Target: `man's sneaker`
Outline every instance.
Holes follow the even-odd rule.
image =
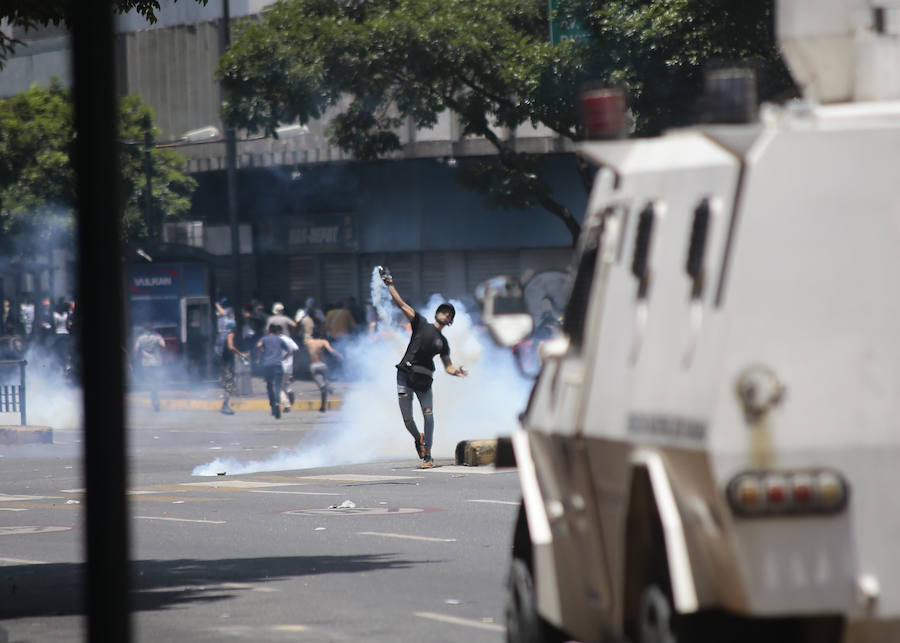
[[[288,405],[283,408],[283,412],[286,413],[290,412],[292,406]]]
[[[220,408],[220,413],[228,415],[234,415],[235,411],[229,407],[228,406],[224,406]]]
[[[419,432],[419,437],[416,439],[414,441],[415,446],[419,459],[423,459],[425,455],[424,450],[424,434]]]
[[[426,455],[422,463],[421,468],[424,469],[429,469],[434,467],[434,463],[433,460],[430,455]]]
[[[281,412],[280,407],[276,406],[273,410],[274,417],[279,420],[281,416]]]

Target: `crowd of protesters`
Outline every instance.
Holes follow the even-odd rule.
[[[215,302],[217,323],[215,353],[224,394],[221,412],[228,415],[234,412],[228,403],[234,391],[235,369],[265,379],[272,416],[277,418],[290,410],[295,398],[291,383],[294,378],[310,378],[318,385],[321,400],[319,410],[324,413],[328,409],[327,397],[331,390],[331,380],[349,377],[341,368],[344,352],[349,348],[353,337],[372,328],[372,316],[359,305],[354,297],[348,297],[341,302],[320,307],[311,296],[290,316],[283,303],[276,301],[268,308],[256,300],[241,307],[239,316],[227,297]],[[240,356],[242,365],[236,365],[234,356]]]
[[[74,355],[71,339],[77,320],[75,300],[61,296],[54,303],[49,296],[41,296],[36,304],[31,294],[24,294],[18,303],[6,297],[2,299],[2,312],[0,312],[0,359],[7,360],[23,359],[30,347],[40,347],[52,368],[58,369],[65,378],[72,378],[74,368]]]

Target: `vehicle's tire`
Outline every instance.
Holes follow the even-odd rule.
[[[526,562],[518,558],[513,558],[510,567],[507,586],[506,629],[507,643],[558,643],[568,640],[562,633],[543,619],[537,611],[532,574]]]
[[[719,610],[715,610],[686,615],[680,615],[675,611],[670,594],[662,585],[650,582],[642,588],[637,623],[637,643],[704,643],[721,641],[731,643],[835,643],[840,640],[842,625],[840,618],[801,619],[793,618],[757,619],[738,616]]]
[[[682,643],[673,626],[675,613],[671,600],[667,592],[657,584],[652,583],[645,585],[641,593],[638,614],[637,627],[638,643]]]

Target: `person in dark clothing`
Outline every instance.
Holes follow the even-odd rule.
[[[55,335],[53,327],[53,309],[49,297],[44,297],[41,301],[40,306],[36,308],[34,331],[38,345],[48,346]]]
[[[220,412],[227,415],[234,415],[234,410],[229,406],[230,399],[234,391],[235,355],[238,355],[243,362],[247,363],[248,355],[240,350],[236,342],[236,324],[233,316],[229,316],[224,320],[223,329],[225,339],[221,354],[221,367],[223,391],[223,400]]]
[[[275,323],[268,327],[268,333],[257,343],[258,359],[261,363],[266,384],[271,413],[277,419],[281,418],[280,393],[282,388],[283,376],[282,360],[284,359],[287,350],[281,337],[281,327]]]
[[[432,380],[434,369],[434,355],[440,355],[446,373],[463,378],[468,374],[463,367],[455,367],[451,362],[449,345],[442,333],[444,327],[452,324],[455,314],[455,308],[449,303],[442,303],[435,311],[435,321],[432,325],[403,300],[394,286],[392,277],[385,271],[382,278],[395,304],[399,307],[411,324],[412,336],[402,360],[396,365],[398,398],[401,413],[406,429],[413,437],[417,452],[422,461],[422,468],[430,468],[434,466],[431,454],[434,426]],[[419,433],[413,417],[411,392],[416,394],[422,410],[424,421],[424,433]]]
[[[8,299],[3,299],[2,317],[0,317],[0,332],[4,335],[13,335],[18,334],[18,320],[13,308],[12,302]]]

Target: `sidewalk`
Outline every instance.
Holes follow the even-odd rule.
[[[159,394],[161,410],[203,410],[216,411],[221,407],[223,392],[218,382],[211,380],[191,386],[186,386],[175,389],[160,388]],[[251,377],[251,395],[243,396],[233,395],[229,405],[236,411],[269,411],[269,406],[265,383],[261,377]],[[312,380],[298,380],[291,383],[295,395],[295,401],[290,410],[306,411],[317,411],[320,406],[320,396],[318,387]],[[348,381],[331,382],[332,392],[328,395],[327,410],[336,410],[341,408],[344,395],[349,385]],[[146,391],[139,390],[131,392],[126,396],[128,404],[143,408],[151,408],[150,394]]]

